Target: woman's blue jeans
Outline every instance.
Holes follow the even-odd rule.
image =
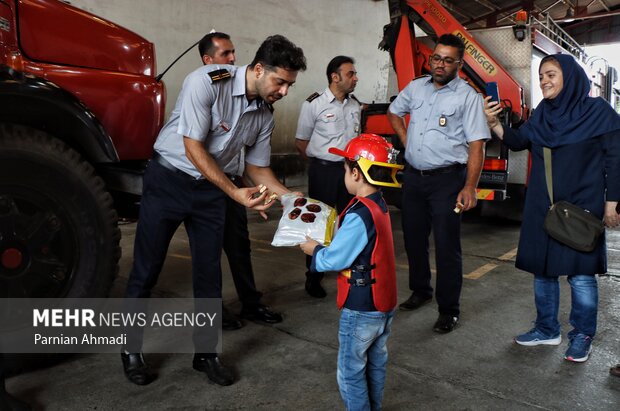
[[[367,312],[350,310],[345,307],[341,312],[339,332],[339,343],[337,379],[342,398],[348,411],[358,411],[365,410],[380,411],[383,396],[388,355],[386,345],[391,329],[394,312],[385,313],[377,311]]]
[[[573,329],[568,333],[569,339],[580,333],[593,338],[596,332],[597,322],[598,292],[597,281],[595,275],[575,275],[567,277],[571,288],[571,308],[569,321]],[[560,289],[557,277],[551,277],[535,276],[534,283],[535,302],[537,310],[536,328],[550,337],[556,337],[560,332],[560,325],[558,321],[558,316]]]

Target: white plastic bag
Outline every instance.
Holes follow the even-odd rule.
[[[280,197],[283,208],[283,214],[280,220],[271,245],[276,247],[283,246],[293,246],[298,245],[306,241],[306,235],[323,245],[329,245],[333,236],[335,223],[337,217],[335,209],[317,200],[311,199],[307,197],[298,197],[293,194],[286,194]]]

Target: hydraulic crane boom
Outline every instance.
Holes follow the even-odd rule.
[[[465,44],[465,50],[463,74],[469,80],[471,85],[482,91],[487,82],[497,82],[501,91],[502,100],[520,120],[524,118],[526,110],[523,95],[523,89],[505,69],[473,37],[437,0],[389,0],[390,14],[390,24],[384,28],[384,40],[381,44],[383,48],[390,50],[398,80],[398,87],[401,91],[413,78],[429,72],[428,58],[432,52],[430,46],[417,39],[414,30],[414,24],[424,31],[433,40],[446,33],[451,33],[462,39]]]

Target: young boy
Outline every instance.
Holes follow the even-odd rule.
[[[397,303],[395,263],[391,225],[387,206],[377,186],[401,187],[395,177],[396,171],[404,167],[395,164],[397,151],[381,137],[371,134],[362,134],[349,142],[344,151],[336,148],[330,148],[328,152],[345,157],[345,185],[349,193],[355,196],[341,214],[339,229],[328,248],[311,239],[300,245],[305,254],[313,256],[310,269],[320,272],[339,270],[337,303],[341,310],[337,378],[340,391],[347,410],[380,410],[383,396],[387,358],[386,342],[390,332],[394,309]]]

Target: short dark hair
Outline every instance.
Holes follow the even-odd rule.
[[[251,69],[260,62],[266,69],[273,71],[275,67],[281,68],[287,70],[298,71],[302,71],[306,70],[306,60],[302,49],[298,47],[285,37],[281,35],[273,35],[266,38],[260,46],[253,60],[250,64]]]
[[[213,32],[204,36],[200,41],[198,47],[201,59],[205,55],[213,56],[215,46],[213,42],[213,38],[220,39],[230,40],[230,36],[228,34],[221,32]]]
[[[373,165],[368,169],[369,176],[375,181],[392,183],[392,169],[385,167]],[[356,167],[360,172],[365,182],[376,187],[375,185],[369,182],[365,175],[362,171],[357,161],[355,161],[345,158],[345,162],[351,171]]]
[[[445,46],[449,46],[457,48],[458,50],[459,59],[463,59],[465,47],[464,42],[457,36],[453,34],[442,34],[437,41],[437,44],[441,44]]]
[[[341,65],[347,63],[355,64],[354,58],[346,56],[340,55],[335,57],[329,62],[327,66],[326,73],[328,80],[328,84],[331,84],[332,80],[331,79],[331,73],[338,73]]]

